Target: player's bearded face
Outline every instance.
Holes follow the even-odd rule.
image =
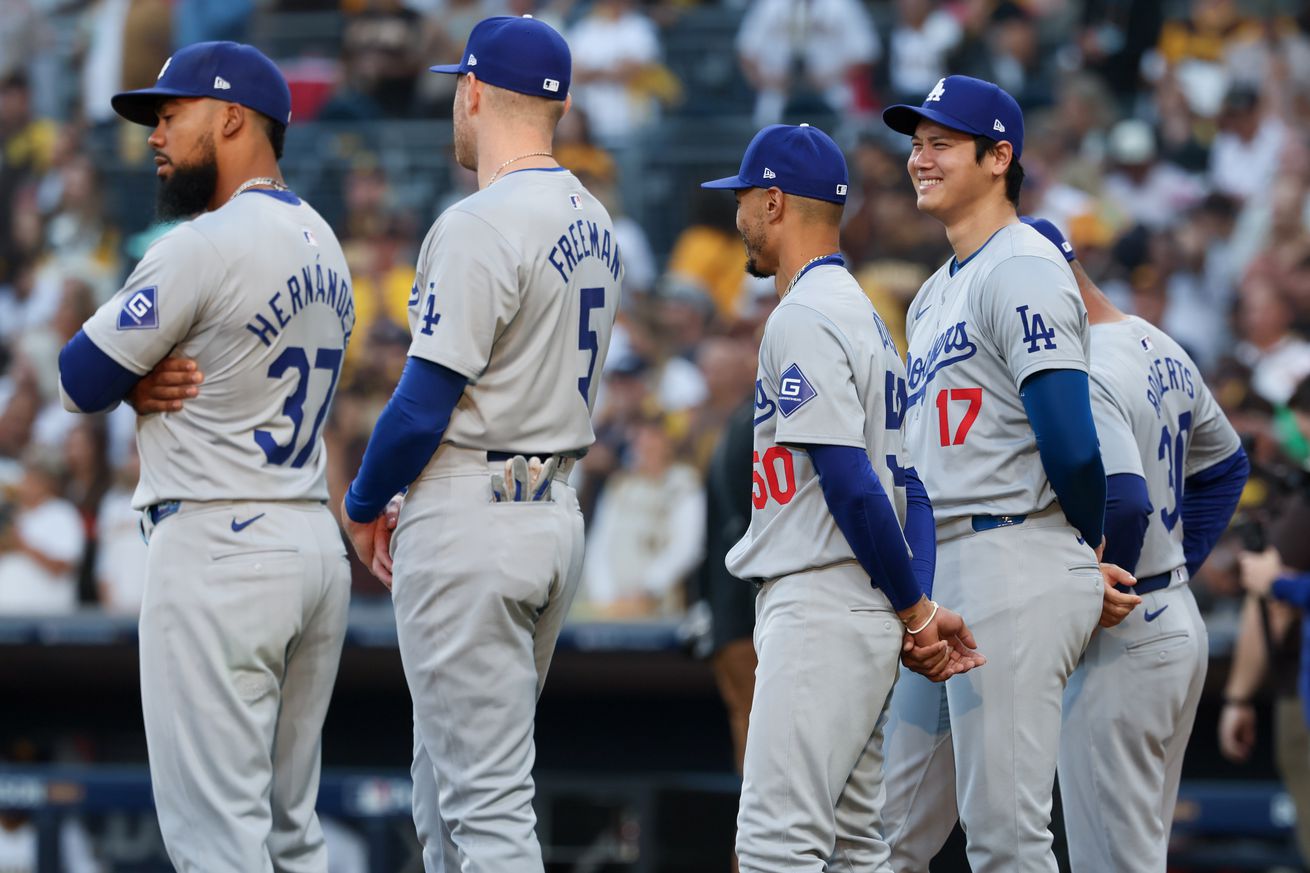
[[[157,217],[161,222],[187,218],[206,210],[213,197],[218,179],[217,151],[212,133],[205,133],[185,163],[174,160],[171,173],[161,177],[156,200]]]

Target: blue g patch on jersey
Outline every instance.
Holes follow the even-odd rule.
[[[778,407],[783,417],[788,417],[806,403],[815,397],[817,393],[803,374],[797,364],[793,363],[782,373],[779,382]]]
[[[138,290],[128,297],[118,315],[117,330],[130,330],[157,329],[159,325],[157,303],[157,286],[151,286]]]

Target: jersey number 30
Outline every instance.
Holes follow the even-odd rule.
[[[311,431],[301,450],[292,457],[298,442],[305,417],[305,403],[307,398],[311,371],[308,355],[304,347],[287,347],[270,365],[267,374],[269,379],[281,379],[289,369],[295,369],[298,375],[295,388],[283,404],[282,413],[293,422],[293,429],[290,439],[285,445],[279,445],[271,432],[259,429],[254,432],[254,440],[265,453],[268,463],[275,465],[286,465],[290,459],[291,467],[300,468],[312,457],[318,435],[336,386],[343,354],[341,348],[320,348],[315,351],[313,369],[331,371],[329,386],[314,411]]]

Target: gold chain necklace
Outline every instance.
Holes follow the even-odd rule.
[[[537,156],[553,158],[552,152],[531,152],[510,159],[504,162],[497,168],[488,182],[488,186],[492,184],[497,180],[504,169],[515,162],[531,157]]]
[[[242,193],[256,186],[263,185],[267,185],[278,191],[284,191],[289,190],[289,187],[276,179],[269,177],[256,177],[248,180],[240,185],[229,198],[229,203]]]
[[[784,297],[789,294],[799,279],[809,267],[819,261],[832,256],[838,253],[830,253],[815,257],[804,264],[792,277],[782,296]]]

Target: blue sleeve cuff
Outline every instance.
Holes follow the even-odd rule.
[[[1310,609],[1310,573],[1302,573],[1282,576],[1275,580],[1271,589],[1272,596],[1276,599],[1296,606],[1303,610]]]
[[[932,505],[925,488],[914,467],[906,468],[907,515],[905,529],[906,539],[913,553],[912,563],[923,594],[931,599],[935,574],[936,528]]]
[[[920,601],[922,592],[912,564],[904,535],[893,508],[863,449],[848,446],[806,445],[806,449],[814,463],[828,508],[859,562],[876,585],[886,594],[895,610],[902,611]]]
[[[1058,369],[1038,372],[1024,381],[1020,394],[1032,428],[1044,469],[1066,517],[1092,548],[1098,547],[1103,539],[1106,481],[1091,409],[1088,374],[1076,370]]]
[[[1135,573],[1150,520],[1152,509],[1147,483],[1143,477],[1133,474],[1115,474],[1107,477],[1107,490],[1104,531],[1106,546],[1103,560],[1118,565],[1131,573]]]
[[[1227,527],[1238,504],[1250,470],[1249,459],[1241,447],[1224,460],[1186,478],[1182,497],[1181,514],[1183,526],[1183,546],[1187,568],[1191,576],[1196,574]]]
[[[120,365],[99,348],[83,331],[79,330],[59,352],[59,379],[65,393],[83,413],[103,412],[122,400],[142,377]]]
[[[467,384],[467,378],[446,367],[411,355],[408,359],[398,386],[375,424],[360,469],[345,496],[346,512],[351,519],[362,524],[371,521],[381,513],[390,499],[417,478],[439,446],[451,415]]]

